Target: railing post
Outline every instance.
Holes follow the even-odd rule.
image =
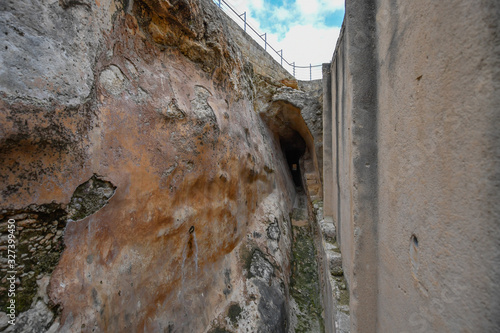
[[[280,58],[281,56],[281,65],[283,68],[283,49],[282,48],[280,52],[281,52]]]
[[[293,62],[293,75],[295,78],[295,62]]]
[[[246,27],[247,23],[246,16],[246,12],[242,13],[244,14],[239,15],[241,19],[241,16],[245,17],[243,18],[244,22],[244,30],[246,33]]]
[[[310,80],[312,80],[312,64],[310,64]]]
[[[262,36],[264,36],[265,48],[266,52],[267,50],[267,33],[265,33],[259,36],[262,38]]]

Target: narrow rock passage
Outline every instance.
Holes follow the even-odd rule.
[[[301,190],[297,196],[291,218],[293,236],[292,251],[293,258],[292,267],[291,286],[290,290],[291,298],[292,319],[294,322],[295,332],[324,332],[324,323],[323,323],[317,258],[312,229],[310,223],[311,218],[308,213],[306,196]]]

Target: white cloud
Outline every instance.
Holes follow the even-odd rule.
[[[319,5],[318,0],[296,0],[296,5],[300,13],[301,13],[306,16],[313,14],[317,14],[319,11]]]
[[[279,64],[280,60],[279,52],[283,49],[283,56],[286,61],[290,63],[295,63],[296,66],[307,66],[307,68],[300,68],[296,67],[295,73],[297,78],[301,80],[308,80],[310,77],[310,71],[308,65],[317,66],[312,68],[312,75],[313,79],[321,78],[321,74],[322,70],[320,65],[331,61],[340,31],[339,27],[321,27],[310,25],[297,25],[290,28],[283,38],[279,38],[277,34],[267,34],[267,42],[279,53],[277,54],[268,47],[268,52]],[[291,73],[293,73],[293,67],[287,65],[285,61],[282,65]]]
[[[333,54],[338,36],[341,28],[321,27],[310,25],[297,25],[290,28],[283,39],[279,43],[284,50],[284,58],[290,62],[294,62],[299,65],[307,65],[311,64],[315,65],[330,62]]]
[[[322,24],[324,20],[327,15],[333,13],[334,11],[343,9],[344,4],[344,0],[296,0],[294,5],[294,9],[295,14],[298,18],[298,22],[302,24]]]
[[[263,10],[264,8],[264,1],[262,0],[254,0],[252,1],[251,2],[251,7],[256,10],[259,11]]]
[[[293,18],[294,16],[293,12],[285,8],[281,7],[280,7],[274,11],[274,14],[277,19],[281,21],[289,20]]]
[[[229,5],[235,9],[237,9],[241,12],[248,11],[246,12],[251,12],[252,10],[258,12],[264,9],[264,0],[226,0],[226,1]],[[215,0],[216,2],[219,0]]]

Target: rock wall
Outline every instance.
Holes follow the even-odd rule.
[[[370,1],[346,2],[346,19],[333,60],[324,70],[324,184],[325,216],[335,223],[343,260],[343,266],[350,290],[351,332],[497,332],[500,326],[499,260],[500,256],[499,199],[500,140],[498,135],[500,99],[498,93],[499,81],[500,7],[498,1],[442,1],[438,2]]]
[[[2,250],[7,249],[9,220],[15,220],[17,241],[16,326],[7,325],[7,313],[0,313],[0,330],[27,332],[294,332],[289,290],[292,261],[292,228],[290,216],[297,193],[286,152],[298,150],[318,166],[322,125],[310,117],[321,111],[319,90],[310,95],[286,86],[256,65],[257,71],[238,45],[241,32],[234,30],[211,0],[192,1],[32,0],[23,2],[7,1],[0,3],[0,130],[0,171]],[[8,264],[2,260],[1,304],[3,312],[9,300],[6,294]],[[277,113],[289,121],[286,126],[277,127]],[[297,138],[307,143],[297,149],[290,138]],[[312,170],[319,185],[320,170]]]

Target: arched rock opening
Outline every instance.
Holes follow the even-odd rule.
[[[260,112],[260,115],[274,134],[276,140],[278,140],[283,154],[287,161],[294,184],[298,188],[302,188],[303,175],[307,173],[315,175],[315,179],[320,180],[315,149],[314,139],[308,127],[301,114],[301,109],[289,102],[282,100],[271,102],[267,110]],[[304,170],[301,170],[301,163]]]
[[[306,144],[304,140],[298,132],[290,128],[285,135],[281,134],[279,138],[281,149],[286,159],[296,188],[302,188],[302,179],[300,165],[300,159],[304,154],[306,150]]]

